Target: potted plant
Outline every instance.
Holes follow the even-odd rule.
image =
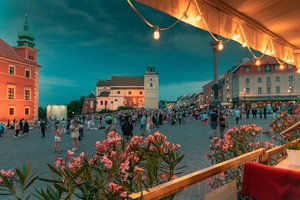
[[[300,166],[300,145],[299,141],[295,141],[297,142],[292,142],[290,143],[286,146],[287,150],[288,160],[289,158],[290,165],[295,165]]]

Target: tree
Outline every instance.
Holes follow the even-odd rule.
[[[41,119],[45,119],[46,117],[46,108],[40,107],[38,109],[38,118]]]

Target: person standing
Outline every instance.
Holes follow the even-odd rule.
[[[65,119],[64,117],[61,123],[61,133],[64,134],[66,133],[67,123]]]
[[[19,136],[20,125],[17,120],[15,120],[15,124],[14,125],[15,129],[15,133],[14,138],[19,138],[18,134]]]
[[[238,124],[240,115],[240,111],[237,107],[236,110],[234,112],[236,123],[237,124]]]
[[[29,124],[26,118],[24,121],[22,136],[25,136],[23,135],[28,136],[29,130]]]
[[[114,132],[116,132],[115,126],[112,124],[112,120],[110,118],[110,121],[109,119],[107,123],[109,124],[105,127],[106,139],[108,138],[108,134],[113,131]]]
[[[261,107],[259,107],[258,114],[259,112],[260,119],[262,119],[262,114],[263,112]]]
[[[0,122],[0,136],[1,138],[3,134],[4,136],[4,129],[5,131],[4,123]]]
[[[265,105],[263,109],[264,119],[266,119],[267,109]]]
[[[56,124],[54,130],[54,151],[55,153],[60,152],[62,152],[60,148],[60,144],[62,137],[61,130],[60,132],[59,124]]]
[[[133,132],[133,125],[132,123],[129,115],[126,115],[124,119],[125,120],[121,122],[121,127],[123,134],[123,138],[126,144],[130,141],[133,135],[132,130]]]
[[[228,127],[228,123],[226,117],[223,113],[224,112],[220,112],[218,119],[219,124],[220,128],[220,136],[222,140],[224,137],[224,133],[225,127]]]
[[[72,151],[74,151],[78,150],[79,136],[79,130],[83,128],[84,127],[80,124],[78,122],[76,118],[73,118],[73,120],[72,125],[68,128],[71,130],[71,134],[72,142],[73,146]]]
[[[47,127],[46,122],[45,120],[42,120],[40,124],[40,125],[42,136],[43,139],[45,137],[46,125]]]
[[[209,116],[209,123],[211,127],[210,135],[210,139],[212,139],[212,135],[214,134],[216,138],[217,136],[217,129],[216,131],[218,121],[218,117],[216,109],[213,109]]]
[[[153,125],[153,121],[151,116],[149,112],[147,114],[146,124],[146,128],[148,132],[148,135],[151,134],[151,128]]]
[[[275,105],[273,108],[273,119],[276,119],[277,115],[277,107]]]
[[[145,128],[146,120],[147,119],[145,114],[143,111],[140,123],[140,129],[142,133],[141,135],[143,136],[145,132]]]

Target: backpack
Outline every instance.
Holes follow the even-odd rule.
[[[132,133],[132,128],[129,122],[128,121],[124,121],[126,122],[123,122],[121,128],[123,132],[124,135],[131,135]]]

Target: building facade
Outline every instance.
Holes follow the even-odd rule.
[[[37,64],[37,49],[35,49],[34,36],[29,30],[29,26],[26,18],[23,31],[18,33],[18,40],[17,42],[18,46],[12,47],[4,41],[0,39],[0,90],[2,91],[0,94],[0,121],[6,122],[10,119],[11,123],[14,118],[18,120],[23,118],[29,121],[34,121],[38,120],[38,111],[39,89],[39,70],[41,66]]]
[[[269,107],[277,106],[286,107],[291,104],[295,104],[299,99],[300,91],[300,75],[297,71],[297,69],[294,65],[286,64],[280,65],[275,58],[269,56],[265,56],[260,59],[260,65],[256,65],[254,61],[247,62],[240,66],[233,74],[233,82],[235,83],[233,86],[235,93],[232,94],[232,101],[234,105],[241,105],[246,108],[259,107],[265,106]]]
[[[95,112],[104,109],[117,110],[121,106],[130,106],[134,108],[158,108],[158,97],[159,83],[158,74],[156,71],[154,66],[150,65],[146,69],[143,76],[111,76],[111,79],[107,80],[98,80],[96,86],[96,94],[92,93],[84,100],[84,104],[82,108],[82,112],[83,114]]]

